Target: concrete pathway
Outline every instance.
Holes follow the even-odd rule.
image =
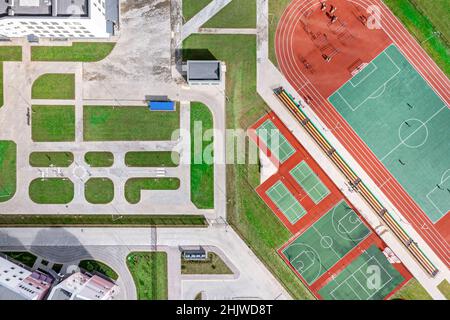
[[[450,274],[448,269],[439,259],[412,227],[406,221],[388,200],[374,183],[340,143],[329,129],[325,126],[271,62],[268,53],[269,46],[268,41],[268,0],[257,0],[257,27],[258,31],[257,38],[257,91],[264,100],[303,145],[306,149],[327,173],[333,181],[364,217],[374,228],[382,224],[379,218],[360,196],[350,189],[346,180],[330,160],[315,143],[298,122],[273,94],[273,89],[282,86],[299,101],[303,102],[303,110],[346,161],[382,202],[389,211],[395,213],[398,221],[402,226],[408,232],[440,270],[439,274],[434,278],[429,277],[427,273],[423,270],[395,236],[390,232],[384,233],[381,237],[407,267],[418,281],[424,286],[434,299],[444,299],[443,294],[435,287],[444,279],[450,280]]]
[[[181,40],[184,40],[192,34],[198,32],[199,28],[209,20],[227,5],[232,1],[230,0],[214,0],[210,3],[192,18],[183,25],[181,33]]]
[[[277,299],[290,299],[289,295],[237,234],[231,228],[224,225],[217,225],[209,228],[165,228],[157,229],[156,250],[168,251],[169,267],[169,290],[171,298],[193,299],[198,292],[205,291],[209,299],[231,299],[242,298]],[[47,249],[40,251],[40,255],[51,255],[55,260],[62,259],[58,256],[67,250],[71,252],[66,260],[79,260],[81,255],[100,259],[117,268],[118,274],[126,274],[125,270],[116,264],[124,263],[124,258],[130,251],[152,251],[152,228],[134,228],[131,233],[128,228],[88,228],[84,229],[76,228],[9,228],[0,230],[0,247],[30,247],[34,250],[40,247],[50,247],[50,253],[53,249],[56,254],[46,253]],[[192,245],[213,246],[220,249],[233,267],[239,271],[237,278],[221,279],[188,279],[184,280],[180,277],[179,256],[177,252],[179,246],[190,246]],[[125,285],[126,289],[132,285]]]

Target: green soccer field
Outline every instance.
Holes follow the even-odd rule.
[[[284,136],[274,124],[271,120],[267,120],[256,129],[256,133],[266,146],[271,152],[281,163],[285,161],[292,155],[295,153],[295,150],[291,144],[287,140]]]
[[[366,250],[356,259],[337,275],[334,279],[329,282],[317,292],[326,300],[379,300],[383,299],[390,293],[400,284],[404,281],[404,277],[392,266],[382,252],[374,244]]]
[[[340,260],[370,234],[370,231],[355,212],[351,209],[345,201],[341,201],[332,209],[328,212],[286,247],[282,251],[283,255],[287,258],[289,262],[305,280],[308,284],[312,284],[322,275]]]
[[[450,110],[444,102],[432,89],[395,46],[391,45],[329,98],[331,103],[375,154],[391,173],[434,223],[444,216],[450,209],[450,139]]]

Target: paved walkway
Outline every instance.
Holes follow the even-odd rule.
[[[205,291],[209,299],[255,298],[264,299],[290,299],[289,295],[237,234],[231,228],[224,225],[217,225],[209,228],[165,228],[157,229],[156,250],[168,252],[169,266],[169,288],[170,298],[193,299],[198,292]],[[9,228],[0,230],[0,247],[30,247],[34,250],[39,250],[39,247],[51,247],[50,249],[40,250],[39,254],[50,256],[57,260],[73,261],[88,257],[104,261],[112,266],[124,278],[127,298],[132,297],[132,286],[129,281],[124,265],[123,260],[130,251],[150,251],[152,247],[152,228],[134,228],[131,233],[129,228],[113,228],[109,229],[99,228],[52,228],[48,229],[36,228]],[[218,279],[214,277],[200,279],[184,278],[180,276],[179,253],[179,246],[193,246],[191,245],[213,246],[219,249],[221,253],[232,266],[233,270],[238,271],[238,276]]]
[[[257,57],[257,89],[259,94],[276,114],[302,143],[306,149],[327,173],[345,195],[374,228],[382,223],[378,217],[359,195],[351,191],[347,182],[333,164],[323,153],[308,134],[304,130],[298,122],[273,94],[273,89],[277,87],[282,86],[299,101],[302,101],[303,110],[345,160],[383,203],[388,210],[395,212],[401,225],[413,238],[441,271],[435,278],[430,278],[393,234],[389,231],[380,236],[397,255],[420,283],[424,286],[434,299],[444,299],[443,294],[435,287],[444,279],[450,279],[449,270],[420,237],[414,229],[402,219],[399,213],[357,163],[339,142],[332,133],[320,120],[286,80],[269,59],[268,51],[269,47],[268,40],[268,0],[258,0],[257,19],[258,38]]]
[[[214,0],[210,3],[192,18],[183,25],[181,33],[181,40],[184,40],[192,34],[198,32],[199,28],[209,20],[222,9],[232,1],[230,0]]]

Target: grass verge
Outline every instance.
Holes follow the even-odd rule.
[[[287,7],[291,2],[291,0],[269,0],[269,59],[277,68],[278,64],[276,56],[275,45],[275,36],[278,25],[281,19],[282,15]]]
[[[70,152],[32,152],[29,157],[29,162],[32,167],[68,167],[72,164],[74,160],[74,155]]]
[[[207,223],[203,215],[147,215],[143,214],[135,215],[120,215],[114,214],[106,215],[102,214],[84,215],[48,215],[6,214],[0,216],[0,226],[3,227],[154,227],[206,227]]]
[[[0,108],[2,107],[4,103],[3,74],[3,61],[21,61],[22,59],[22,47],[20,46],[0,46]]]
[[[85,161],[89,166],[94,167],[111,167],[114,163],[114,155],[110,152],[87,152],[84,157]]]
[[[109,42],[75,42],[70,46],[31,46],[31,61],[63,61],[86,62],[96,62],[105,59],[111,52],[115,46],[115,43]]]
[[[0,141],[0,202],[5,202],[11,199],[14,195],[16,191],[16,175],[17,167],[16,163],[17,159],[17,147],[14,141]]]
[[[125,165],[132,167],[177,167],[179,164],[179,155],[177,152],[165,151],[140,151],[138,152],[130,152],[126,153],[125,158]]]
[[[3,252],[3,254],[16,261],[21,263],[26,266],[30,268],[32,268],[37,258],[36,256],[29,252],[23,251],[20,251],[16,252]]]
[[[444,72],[450,78],[449,40],[447,37],[450,31],[445,27],[450,19],[450,11],[448,10],[448,2],[440,0],[383,0],[384,2],[400,20],[407,29],[417,40],[430,56]],[[427,15],[433,18],[434,24],[430,19]]]
[[[132,252],[127,257],[127,265],[134,280],[137,291],[137,296],[139,300],[164,300],[168,299],[167,258],[167,254],[164,252]]]
[[[44,74],[37,78],[34,82],[32,88],[32,99],[75,99],[75,74]]]
[[[211,0],[183,0],[182,3],[182,11],[184,22],[188,21],[193,17],[200,11],[210,3],[213,1]]]
[[[88,202],[92,204],[105,204],[109,203],[113,200],[114,196],[114,185],[112,181],[107,178],[90,178],[85,184],[85,197]]]
[[[180,185],[180,180],[177,178],[130,178],[125,184],[125,197],[128,202],[132,204],[136,204],[140,202],[142,190],[175,190],[179,189]]]
[[[118,280],[119,276],[111,267],[104,263],[100,261],[94,260],[81,260],[78,266],[83,269],[90,273],[99,273],[113,280]]]
[[[201,27],[205,28],[256,28],[256,0],[233,0]]]
[[[191,200],[199,209],[207,209],[214,208],[214,175],[213,152],[213,138],[209,138],[207,142],[203,139],[207,131],[213,129],[213,119],[212,114],[208,107],[201,103],[193,102],[191,106],[190,116],[191,122],[190,128],[192,141],[191,144]]]
[[[295,299],[313,299],[312,295],[295,274],[284,262],[277,253],[277,249],[289,239],[292,235],[260,198],[254,190],[260,183],[260,177],[259,164],[245,164],[227,165],[227,215],[229,223],[250,247],[259,258]],[[251,35],[196,35],[191,36],[184,41],[183,49],[206,49],[218,59],[227,62],[226,94],[227,98],[227,128],[234,129],[246,129],[270,110],[258,95],[256,89],[256,37]],[[190,59],[186,55],[183,59]]]
[[[32,140],[36,142],[52,142],[75,141],[75,111],[74,106],[56,106],[58,105],[47,106],[41,105],[37,106],[35,104],[32,108]]]
[[[173,112],[161,112],[149,111],[147,106],[122,106],[118,107],[108,106],[84,106],[84,141],[165,141],[178,138],[178,135],[173,137],[173,132],[180,128],[179,108]]]
[[[413,278],[390,298],[392,300],[400,299],[403,300],[432,300],[432,298],[419,282],[415,279]]]
[[[438,285],[438,288],[448,301],[449,299],[450,301],[450,286],[449,282],[445,279]]]
[[[30,183],[29,190],[29,195],[31,200],[36,203],[41,204],[65,204],[69,203],[73,200],[74,194],[74,185],[70,179],[56,178],[47,178],[45,179],[39,178],[34,180]]]
[[[203,261],[194,261],[186,260],[182,258],[181,263],[181,273],[184,274],[233,274],[233,273],[221,258],[216,254],[209,251],[207,260]]]

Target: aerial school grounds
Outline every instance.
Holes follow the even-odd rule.
[[[254,124],[249,132],[250,137],[277,167],[278,171],[259,186],[256,191],[277,216],[292,233],[293,237],[277,251],[285,262],[297,275],[318,299],[356,299],[360,300],[377,299],[387,299],[412,277],[411,275],[374,231],[367,224],[311,156],[295,138],[274,113],[270,113]]]
[[[354,158],[401,214],[417,231],[444,263],[450,266],[450,254],[448,243],[450,239],[450,129],[450,81],[380,0],[361,1],[331,0],[323,1],[293,0],[284,13],[278,26],[275,40],[276,52],[280,70],[326,126]],[[372,20],[370,6],[376,6],[379,22]]]

